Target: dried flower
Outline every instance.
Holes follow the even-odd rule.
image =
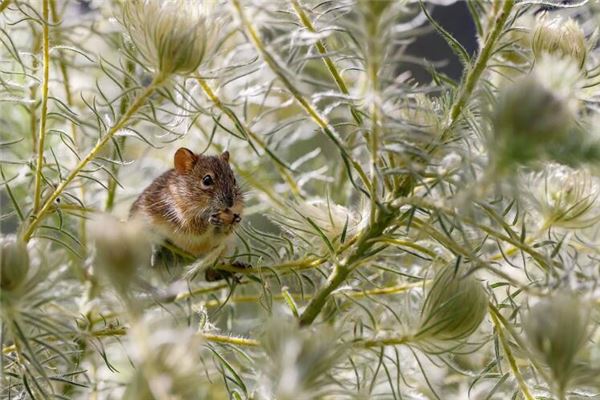
[[[123,11],[123,24],[128,31],[131,39],[144,59],[153,66],[156,71],[164,76],[175,74],[185,75],[193,73],[199,66],[203,60],[206,51],[208,30],[207,25],[206,3],[189,0],[131,0],[126,2]]]
[[[0,238],[0,287],[2,290],[11,291],[18,288],[24,282],[29,270],[30,263],[28,251],[25,243],[12,236],[8,236]]]
[[[580,68],[584,67],[587,56],[587,46],[585,36],[583,30],[576,21],[569,19],[565,22],[560,18],[554,18],[550,19],[544,14],[538,21],[537,25],[533,32],[531,43],[533,52],[536,59],[546,54],[550,54],[572,58]]]
[[[431,344],[435,348],[439,347],[441,343],[458,342],[468,338],[478,328],[486,314],[487,308],[487,296],[482,286],[473,275],[464,276],[452,266],[446,266],[436,274],[433,283],[422,308],[419,327],[414,338],[424,342],[427,349]]]
[[[550,368],[552,382],[548,382],[553,386],[560,398],[572,380],[578,367],[577,357],[589,338],[589,309],[576,297],[569,294],[559,294],[541,301],[533,306],[524,318],[524,330],[535,353]]]

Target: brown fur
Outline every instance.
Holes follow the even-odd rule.
[[[186,149],[180,149],[175,156],[175,169],[168,170],[152,182],[132,205],[130,212],[130,217],[142,217],[176,245],[195,255],[207,253],[220,245],[231,233],[240,220],[243,209],[243,195],[235,180],[235,176],[228,162],[229,156],[227,152],[219,156],[208,156],[196,155]],[[205,187],[201,181],[206,175],[211,175],[214,185]]]

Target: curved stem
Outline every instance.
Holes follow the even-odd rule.
[[[124,127],[132,116],[141,108],[156,89],[166,78],[161,75],[157,75],[154,79],[135,100],[126,112],[121,117],[83,158],[79,162],[70,172],[68,176],[59,184],[51,195],[46,200],[38,212],[33,217],[33,219],[24,231],[23,238],[26,242],[30,239],[37,226],[49,210],[53,203],[84,168],[112,138],[118,131]]]

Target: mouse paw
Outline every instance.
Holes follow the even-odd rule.
[[[208,267],[205,272],[205,277],[206,281],[211,282],[222,280],[227,280],[232,279],[239,284],[240,280],[240,276],[234,272],[223,270],[216,268],[212,267]],[[233,261],[230,265],[235,268],[242,270],[249,269],[253,267],[249,264],[244,262],[238,261]]]
[[[248,269],[252,268],[252,266],[251,264],[240,261],[235,261],[231,263],[232,266],[239,269]]]
[[[214,214],[209,217],[209,223],[216,226],[223,226],[224,224],[224,223],[219,214]]]

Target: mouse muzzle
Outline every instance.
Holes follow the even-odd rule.
[[[228,208],[223,210],[222,210],[212,214],[209,218],[209,222],[213,225],[220,226],[226,226],[238,224],[241,220],[241,215],[232,211],[232,210]]]

